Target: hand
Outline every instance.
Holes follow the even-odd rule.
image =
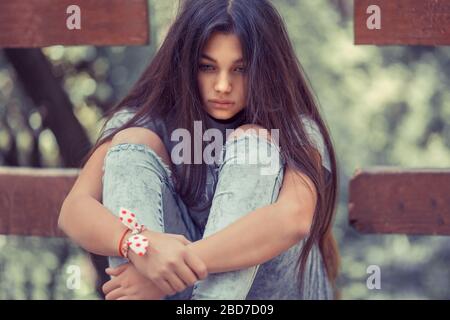
[[[148,238],[149,242],[149,246],[145,255],[141,257],[137,255],[133,252],[129,250],[129,258],[140,273],[149,279],[163,292],[167,295],[172,295],[183,290],[192,285],[200,279],[205,279],[208,274],[206,266],[200,258],[192,252],[188,246],[191,242],[181,235],[163,233],[145,230],[142,234]]]
[[[125,263],[115,268],[106,268],[106,274],[113,276],[113,278],[105,283],[102,287],[106,300],[161,300],[165,295],[153,282],[141,274],[136,268],[136,267],[129,263]]]

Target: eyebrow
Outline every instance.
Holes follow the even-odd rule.
[[[211,57],[206,54],[202,54],[201,57],[214,62],[215,63],[217,63],[217,61]],[[236,60],[232,63],[236,63],[243,62],[243,58],[241,58]]]

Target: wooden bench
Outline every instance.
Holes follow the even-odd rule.
[[[384,167],[358,170],[350,181],[349,188],[349,203],[348,208],[350,225],[362,233],[390,233],[436,235],[450,235],[450,170],[434,169],[423,170],[417,169],[408,170]],[[64,200],[76,179],[79,169],[26,168],[22,167],[0,167],[0,234],[9,235],[52,237],[62,237],[66,236],[57,228],[57,222],[60,209]]]
[[[0,167],[0,234],[11,235],[49,237],[66,237],[57,226],[58,217],[63,202],[73,185],[77,177],[79,170],[75,169],[28,168],[24,167]]]
[[[373,168],[357,171],[350,182],[349,191],[349,224],[361,233],[391,233],[425,235],[450,235],[450,170],[434,169],[422,170],[418,169]]]
[[[394,233],[432,235],[450,235],[450,170],[430,169],[425,170],[415,169],[408,170],[397,168],[372,168],[357,171],[355,175],[350,181],[349,192],[349,223],[357,230],[364,233]],[[355,44],[390,45],[450,45],[450,2],[445,0],[355,0],[354,11],[354,26]]]
[[[19,48],[42,47],[54,45],[94,45],[98,46],[111,45],[140,45],[149,43],[149,27],[148,8],[146,0],[16,0],[12,1],[0,1],[0,47],[7,48]],[[78,12],[69,10],[75,4],[80,10],[80,29],[68,29],[67,22],[71,23],[71,17]]]
[[[445,0],[355,0],[354,7],[354,26],[355,44],[388,45],[450,45],[450,25],[448,22],[450,19],[450,2]]]

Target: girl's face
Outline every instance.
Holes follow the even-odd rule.
[[[241,46],[238,38],[235,34],[214,33],[210,38],[204,48],[199,62],[198,79],[198,83],[204,108],[207,113],[214,118],[224,120],[231,118],[245,107],[247,81],[246,66],[243,60]]]

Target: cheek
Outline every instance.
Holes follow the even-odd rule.
[[[242,81],[239,86],[239,93],[240,99],[244,101],[245,103],[247,92],[247,87],[245,82],[243,81]]]
[[[205,94],[207,90],[207,83],[204,77],[198,76],[197,79],[199,90],[202,96],[202,98]]]

